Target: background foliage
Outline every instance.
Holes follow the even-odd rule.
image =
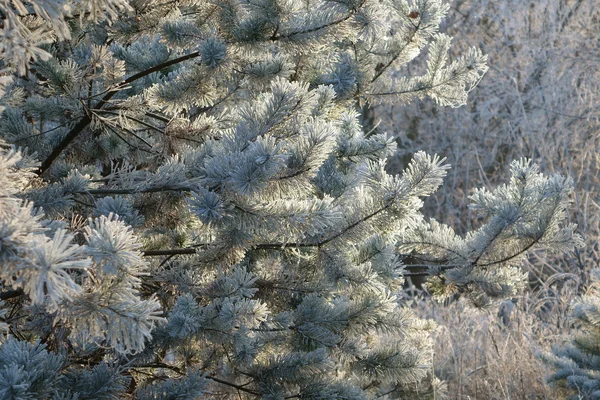
[[[546,377],[553,372],[536,354],[550,351],[551,345],[571,340],[574,320],[568,318],[570,311],[591,284],[590,277],[598,266],[598,112],[598,12],[595,2],[557,0],[537,2],[506,1],[453,1],[446,21],[445,32],[461,38],[453,49],[458,52],[463,45],[478,45],[489,57],[489,72],[470,95],[468,106],[457,109],[442,109],[428,102],[420,102],[404,107],[381,107],[376,113],[381,122],[378,129],[397,132],[398,155],[390,164],[390,171],[399,170],[410,154],[418,149],[440,152],[455,166],[445,180],[445,185],[425,203],[426,211],[440,220],[451,223],[459,233],[469,230],[476,220],[467,207],[469,193],[476,187],[495,184],[507,166],[506,160],[522,156],[531,157],[543,170],[565,173],[575,180],[574,204],[570,209],[570,220],[578,223],[578,231],[585,237],[586,247],[554,257],[531,254],[527,262],[532,292],[513,299],[508,308],[517,324],[505,325],[506,303],[486,314],[475,315],[438,307],[425,301],[420,309],[444,326],[436,340],[438,347],[436,364],[444,366],[437,372],[450,383],[450,392],[457,398],[562,398],[566,395],[555,387],[545,385]],[[472,327],[469,335],[460,335],[467,326]]]

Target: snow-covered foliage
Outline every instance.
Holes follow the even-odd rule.
[[[389,101],[404,103],[427,96],[442,106],[461,106],[487,69],[484,56],[474,47],[449,62],[450,38],[438,31],[448,7],[439,0],[328,0],[106,1],[26,2],[26,12],[36,18],[52,15],[43,55],[27,54],[15,58],[5,49],[2,63],[14,74],[1,101],[0,136],[8,143],[0,158],[0,271],[3,326],[0,394],[14,398],[186,398],[343,399],[440,397],[440,384],[431,374],[431,322],[417,319],[406,306],[400,290],[406,274],[430,274],[436,296],[465,295],[477,306],[486,306],[491,298],[511,295],[523,282],[518,263],[530,249],[566,250],[581,243],[572,226],[563,224],[571,181],[557,176],[545,177],[526,159],[512,163],[511,181],[493,191],[479,191],[471,198],[482,219],[481,227],[463,237],[435,221],[426,222],[420,211],[423,199],[438,189],[449,167],[442,158],[417,152],[400,176],[386,173],[386,160],[397,148],[390,136],[363,130],[364,106]],[[397,76],[391,70],[406,67],[427,48],[428,59],[422,74]],[[20,20],[26,18],[17,1],[3,5]],[[409,256],[422,262],[405,267],[402,261]],[[63,20],[70,31],[60,33]]]
[[[571,336],[571,340],[565,345],[554,349],[554,354],[548,354],[543,356],[555,369],[548,380],[566,391],[565,396],[570,399],[577,400],[594,400],[600,398],[600,293],[598,287],[598,270],[594,270],[595,274],[592,284],[583,296],[575,302],[570,317],[574,320],[575,329]]]

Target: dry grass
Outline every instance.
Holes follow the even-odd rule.
[[[435,320],[439,326],[434,338],[435,346],[434,367],[436,376],[445,381],[448,387],[448,400],[510,400],[556,399],[563,398],[556,389],[546,384],[545,380],[549,373],[548,367],[538,355],[543,352],[550,352],[552,346],[567,341],[571,326],[568,316],[570,306],[580,289],[580,278],[571,274],[556,274],[547,280],[545,284],[536,290],[505,302],[491,310],[475,310],[460,300],[446,304],[435,303],[422,294],[414,297],[415,312],[421,317]]]

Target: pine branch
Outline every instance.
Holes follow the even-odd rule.
[[[101,109],[121,90],[130,84],[153,73],[168,67],[200,56],[200,53],[197,51],[162,63],[133,75],[126,79],[111,90],[97,103],[91,111],[96,111]],[[56,159],[70,144],[91,122],[91,115],[88,113],[71,129],[59,144],[55,147],[47,158],[42,162],[37,174],[42,175],[52,164]]]
[[[385,206],[349,225],[343,230],[320,242],[314,243],[280,243],[258,244],[252,246],[253,249],[271,249],[273,250],[297,247],[320,247],[334,240],[358,225],[374,217],[389,207],[392,204],[390,203]],[[144,252],[144,256],[155,256],[193,254],[197,253],[196,252],[195,248],[182,248],[178,249],[154,250]],[[202,244],[197,247],[206,246],[209,244]],[[131,194],[126,192],[122,192],[118,194]]]
[[[354,15],[364,6],[366,0],[363,0],[358,6],[354,7],[350,13],[346,16],[339,19],[326,24],[299,31],[289,33],[288,35],[282,36],[277,36],[277,29],[274,33],[270,38],[270,40],[274,41],[292,37],[295,35],[299,35],[311,33],[314,33],[321,30],[326,29],[344,22],[351,18]]]
[[[518,252],[498,260],[492,261],[483,264],[479,264],[475,266],[483,267],[487,267],[492,265],[504,263],[509,261],[523,254],[533,247],[533,246],[541,240],[541,237],[537,238],[535,238],[525,247]]]
[[[137,118],[129,115],[124,115],[125,118],[144,126],[150,129],[158,132],[162,134],[164,134],[164,130],[161,129],[155,126]],[[100,112],[116,116],[120,116],[122,115],[118,113],[113,111],[105,110],[101,110]]]
[[[153,152],[149,150],[141,148],[131,143],[117,132],[113,127],[109,125],[105,125],[109,130],[125,143],[133,149],[134,149],[145,152],[151,154],[155,154],[156,156],[156,152]],[[147,144],[147,145],[151,147],[151,146],[137,135],[133,135]],[[127,130],[129,133],[132,133]]]
[[[55,160],[70,143],[91,123],[91,119],[89,115],[85,115],[67,134],[59,144],[49,155],[42,163],[37,174],[42,175],[52,164]]]
[[[255,391],[248,389],[244,387],[248,384],[240,385],[232,383],[213,376],[207,375],[206,378],[218,383],[235,388],[235,389],[257,396],[261,396],[261,394]]]
[[[0,300],[7,300],[18,297],[24,294],[23,290],[21,289],[17,289],[19,290],[9,290],[4,292],[0,292]]]
[[[386,96],[399,95],[403,94],[416,93],[431,90],[441,86],[446,85],[452,82],[451,80],[446,80],[448,81],[441,82],[437,84],[432,84],[420,87],[416,89],[407,90],[393,91],[374,93],[367,93],[367,95],[374,96]]]
[[[145,193],[152,193],[174,191],[187,191],[194,190],[191,188],[180,188],[158,187],[153,188],[143,189],[140,190],[136,189],[90,189],[83,192],[78,192],[81,194],[99,195],[103,196],[108,195],[123,195]]]
[[[187,255],[196,254],[197,251],[196,248],[181,248],[177,249],[154,250],[143,251],[143,255],[148,257],[159,256],[166,256],[183,255]]]
[[[213,381],[220,384],[232,387],[236,389],[257,396],[261,395],[257,392],[244,387],[248,385],[248,383],[241,385],[236,384],[210,375],[204,375],[205,378]],[[135,366],[132,368],[159,368],[168,369],[177,373],[182,376],[184,376],[187,374],[179,368],[165,363],[157,362],[159,363],[154,363]]]
[[[402,245],[425,245],[429,246],[436,247],[443,250],[453,254],[461,258],[466,261],[470,261],[465,256],[449,248],[438,243],[431,242],[425,241],[418,241],[413,242],[402,242]]]
[[[397,54],[392,57],[389,62],[380,68],[375,75],[371,80],[371,83],[374,83],[378,78],[382,76],[382,75],[398,58],[406,48],[412,41],[418,30],[420,26],[420,22],[415,26],[415,30],[412,33],[411,37],[410,38],[402,48],[401,50],[397,52]]]

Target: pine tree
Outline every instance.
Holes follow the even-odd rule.
[[[542,356],[554,367],[555,371],[547,380],[565,389],[565,397],[569,399],[588,400],[600,399],[600,292],[598,286],[598,270],[595,270],[592,284],[586,293],[575,303],[571,313],[576,329],[575,333],[570,341],[562,347],[554,348],[554,354]]]
[[[437,31],[447,8],[441,1],[308,0],[304,1],[260,0],[170,1],[158,0],[95,0],[1,3],[5,26],[20,21],[24,39],[0,53],[8,81],[1,103],[0,135],[5,142],[0,158],[0,270],[3,329],[8,332],[0,347],[0,392],[5,398],[108,399],[130,396],[140,399],[179,398],[354,399],[440,396],[431,368],[431,322],[416,319],[403,301],[401,289],[405,275],[431,274],[431,291],[437,296],[464,296],[483,308],[494,298],[512,295],[526,281],[518,262],[532,249],[566,250],[581,243],[572,225],[563,225],[571,182],[559,176],[545,177],[527,159],[513,162],[511,181],[493,191],[479,190],[472,197],[473,207],[481,213],[481,227],[461,238],[449,226],[425,219],[419,211],[423,199],[438,188],[448,168],[442,158],[419,152],[401,176],[387,175],[384,160],[395,151],[395,142],[384,134],[363,130],[359,110],[382,101],[407,102],[427,96],[444,106],[460,106],[486,71],[486,58],[476,48],[448,63],[449,37]],[[414,64],[423,73],[411,76],[406,66]],[[53,33],[38,40],[36,26]],[[415,58],[427,47],[427,63]]]

